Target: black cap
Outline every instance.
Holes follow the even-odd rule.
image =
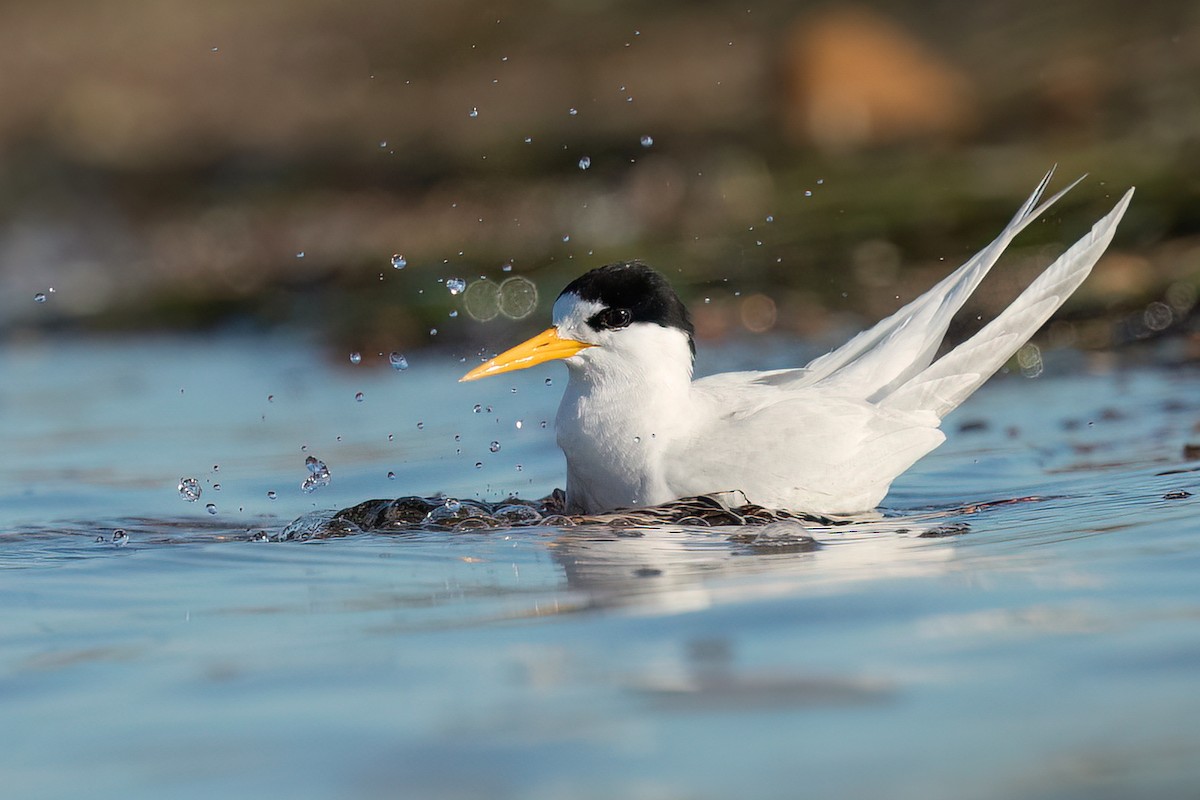
[[[633,322],[650,323],[675,328],[686,334],[691,349],[694,355],[693,326],[686,308],[664,276],[640,261],[633,260],[610,264],[591,270],[570,283],[559,296],[571,294],[606,307],[588,320],[588,324],[597,329],[624,327]]]

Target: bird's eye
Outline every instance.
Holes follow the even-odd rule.
[[[602,329],[617,329],[626,327],[632,322],[632,315],[630,309],[618,308],[609,308],[601,312],[598,316],[597,322]]]

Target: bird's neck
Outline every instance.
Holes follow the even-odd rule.
[[[646,358],[631,357],[628,353],[594,353],[587,364],[568,364],[570,375],[557,418],[557,439],[568,461],[568,499],[578,508],[588,511],[653,504],[670,500],[664,481],[664,454],[668,444],[688,435],[696,417],[692,414],[691,353],[681,336],[679,343],[667,338],[658,350],[638,349]]]
[[[691,394],[691,369],[672,369],[668,367],[630,363],[614,364],[612,369],[588,369],[570,368],[568,384],[564,394],[564,402],[569,399],[584,400],[592,406],[589,410],[606,418],[608,424],[642,426],[660,424],[665,425],[675,420],[685,410]],[[647,435],[656,431],[646,430]]]
[[[621,348],[596,347],[583,351],[581,358],[568,360],[569,379],[564,398],[587,402],[596,419],[603,418],[609,430],[624,427],[644,437],[657,432],[655,426],[671,427],[686,410],[691,394],[692,372],[692,354],[688,339],[677,330],[658,326],[644,326],[624,332],[625,341]]]

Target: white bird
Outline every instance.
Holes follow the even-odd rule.
[[[741,491],[752,504],[819,514],[852,514],[876,508],[898,476],[945,440],[940,422],[1004,364],[1085,279],[1109,243],[1132,197],[1133,189],[983,329],[935,361],[934,357],[953,317],[1014,237],[1079,181],[1038,205],[1054,170],[1050,171],[997,238],[940,283],[881,322],[802,368],[724,373],[693,381],[694,331],[685,307],[663,276],[637,261],[606,265],[582,275],[562,290],[553,307],[553,327],[466,373],[463,382],[564,358],[570,376],[556,418],[557,441],[567,458],[567,505],[572,512],[591,514],[657,504],[700,494]]]

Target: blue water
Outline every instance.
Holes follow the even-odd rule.
[[[42,341],[0,348],[0,767],[5,797],[793,798],[798,796],[920,798],[1195,797],[1200,783],[1200,474],[1182,446],[1200,439],[1200,371],[1061,354],[1037,380],[1001,375],[946,422],[951,440],[897,483],[881,519],[812,532],[819,550],[781,553],[730,540],[731,531],[666,527],[638,530],[532,528],[473,533],[368,534],[306,543],[248,541],[309,511],[413,493],[499,500],[510,492],[536,498],[563,482],[551,425],[563,378],[560,365],[467,385],[454,382],[467,367],[449,352],[408,353],[411,369],[398,373],[374,352],[354,367],[345,355],[284,339]],[[787,342],[717,351],[704,368],[787,364]],[[327,462],[333,482],[307,495],[300,490],[309,453]],[[192,504],[176,492],[181,477],[196,477],[204,493]],[[922,539],[922,530],[965,522],[962,535]]]

